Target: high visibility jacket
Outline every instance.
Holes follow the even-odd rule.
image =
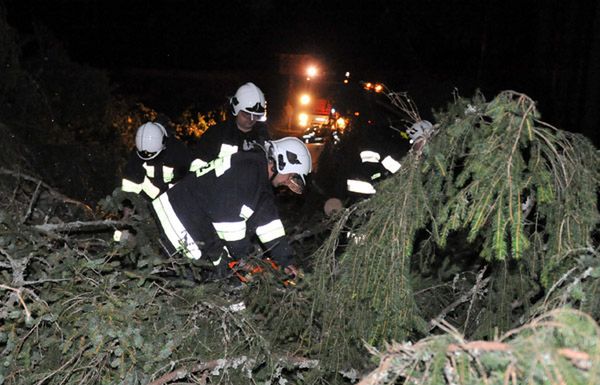
[[[165,149],[160,152],[155,158],[148,160],[142,160],[134,150],[129,158],[124,171],[121,185],[122,191],[142,194],[151,199],[155,198],[188,173],[191,162],[191,156],[189,151],[185,145],[180,141],[174,138],[168,137]]]
[[[354,194],[365,197],[376,193],[376,189],[374,183],[385,177],[395,173],[400,170],[401,164],[393,156],[370,149],[358,149],[359,166],[352,171],[348,176],[346,180],[346,188],[349,194]]]
[[[351,131],[343,135],[340,142],[336,144],[330,143],[330,148],[323,151],[322,160],[327,160],[319,164],[317,184],[322,187],[325,193],[350,202],[366,198],[376,194],[378,182],[398,172],[401,168],[400,159],[406,154],[408,147],[408,142],[386,126],[365,125],[363,126],[353,127]]]
[[[250,151],[256,149],[256,144],[263,146],[266,140],[270,139],[267,127],[264,122],[256,122],[251,131],[245,133],[238,129],[235,117],[230,117],[229,119],[217,125],[209,127],[192,147],[193,159],[190,171],[195,171],[203,167],[209,162],[217,158],[240,151]]]
[[[292,250],[285,237],[285,231],[275,204],[273,189],[268,177],[267,162],[264,152],[241,152],[217,158],[202,169],[188,175],[176,185],[153,201],[153,205],[166,239],[173,250],[181,252],[189,258],[198,259],[205,255],[217,266],[221,261],[214,259],[214,254],[219,252],[219,242],[225,244],[231,257],[235,259],[246,258],[252,249],[251,237],[255,235],[273,259],[281,265],[286,266],[291,263]]]

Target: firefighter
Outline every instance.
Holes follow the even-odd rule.
[[[192,260],[205,259],[223,273],[226,267],[228,258],[245,260],[253,251],[252,238],[254,234],[273,260],[289,274],[296,274],[294,254],[285,237],[285,229],[279,217],[274,199],[273,187],[285,187],[301,195],[305,186],[305,178],[311,170],[311,157],[307,148],[299,139],[290,137],[266,142],[263,151],[250,151],[224,154],[188,176],[175,186],[159,196],[152,202],[171,253],[179,252]]]
[[[124,170],[121,185],[122,191],[141,195],[149,201],[153,200],[187,174],[191,163],[191,154],[183,143],[172,136],[168,135],[167,131],[162,124],[155,122],[147,122],[139,127],[136,132],[135,142],[136,146],[129,158]],[[127,218],[132,214],[133,206],[129,200],[124,200],[123,219]],[[130,235],[126,232],[116,231],[114,235],[115,242],[123,240],[123,236]]]
[[[210,127],[199,139],[193,148],[194,160],[191,167],[191,171],[195,171],[201,168],[214,159],[239,151],[248,151],[254,149],[256,145],[264,145],[265,141],[270,139],[266,123],[266,101],[263,92],[251,81],[238,88],[234,96],[230,98],[230,110],[233,118],[229,119],[215,126]]]
[[[327,215],[342,208],[372,196],[377,192],[377,183],[399,171],[401,167],[400,160],[407,151],[406,141],[385,125],[366,125],[355,128],[344,135],[342,140],[333,149],[331,153],[327,155],[330,159],[329,164],[322,168],[320,162],[319,169],[320,174],[318,181],[330,198],[324,205],[324,210]]]

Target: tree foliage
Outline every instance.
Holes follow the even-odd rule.
[[[493,341],[467,341],[457,330],[446,324],[439,325],[445,330],[446,334],[421,340],[415,344],[405,343],[394,343],[387,346],[383,353],[371,348],[372,353],[380,359],[379,367],[363,378],[358,385],[378,385],[402,383],[435,385],[518,384],[595,384],[600,378],[600,337],[598,324],[588,315],[570,309],[557,309],[535,319],[523,326],[508,332]]]
[[[402,170],[377,186],[378,194],[355,207],[349,231],[350,239],[339,256],[339,233],[332,233],[332,239],[315,253],[315,317],[323,327],[316,343],[326,362],[336,369],[358,361],[363,341],[378,346],[384,342],[422,335],[430,330],[425,320],[437,318],[436,311],[453,315],[454,320],[474,335],[491,337],[496,329],[506,330],[527,318],[536,299],[558,281],[570,269],[581,270],[582,254],[574,251],[590,247],[598,221],[597,193],[600,182],[599,153],[586,138],[550,126],[542,121],[533,101],[525,95],[506,90],[487,103],[480,93],[470,100],[458,97],[443,111],[437,113],[436,130],[424,146],[412,150],[402,162]],[[456,291],[445,300],[436,295],[456,287],[467,271],[460,271],[464,264],[456,256],[467,258],[473,265],[467,269],[482,268],[482,274],[474,274],[466,282],[477,288],[461,301]],[[580,305],[589,309],[597,293],[595,283]],[[423,288],[427,293],[420,298],[414,294]]]

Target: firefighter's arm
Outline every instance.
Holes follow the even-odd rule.
[[[352,155],[357,159],[352,159],[352,163],[357,166],[349,170],[348,176],[346,182],[347,192],[352,196],[367,197],[376,193],[374,185],[374,181],[380,177],[377,172],[380,160],[380,155],[376,152],[369,150],[362,150],[357,154]]]
[[[252,225],[257,236],[260,241],[266,249],[268,253],[275,262],[284,268],[288,266],[296,264],[293,248],[289,244],[285,236],[285,229],[283,224],[279,217],[272,193],[271,194],[266,192],[261,195],[255,211],[252,217]]]
[[[218,157],[220,149],[221,141],[218,131],[219,126],[210,126],[191,148],[190,152],[192,161],[190,167],[190,172],[195,172],[205,166],[209,162]]]

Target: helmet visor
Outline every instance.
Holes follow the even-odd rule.
[[[145,151],[146,150],[140,151],[138,149],[137,153],[140,158],[144,160],[150,160],[157,156],[159,152],[155,152]]]
[[[250,119],[253,121],[257,121],[262,122],[266,121],[266,115],[264,114],[259,114],[249,113]]]
[[[259,101],[253,106],[244,108],[241,110],[247,112],[250,116],[251,120],[256,121],[262,122],[266,121],[266,110],[265,106],[261,105]]]
[[[301,194],[304,192],[306,185],[305,186],[305,181],[302,175],[296,173],[295,172],[285,185],[293,192],[297,194]]]

